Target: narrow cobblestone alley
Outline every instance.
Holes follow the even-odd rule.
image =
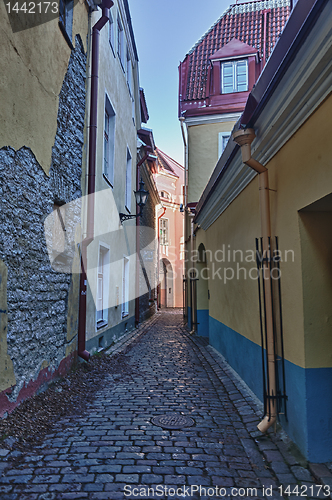
[[[125,379],[113,374],[106,377],[104,389],[98,392],[82,416],[73,415],[61,419],[40,446],[30,453],[2,452],[0,459],[0,496],[1,500],[102,499],[143,498],[184,498],[177,489],[190,498],[221,498],[221,496],[249,498],[281,498],[279,485],[287,486],[306,485],[309,497],[315,497],[314,479],[295,457],[288,452],[288,445],[277,436],[259,437],[256,426],[262,414],[262,410],[217,353],[201,337],[191,337],[182,327],[182,311],[171,310],[156,315],[145,332],[130,337],[130,348],[125,352],[129,368]],[[195,421],[193,426],[175,430],[167,430],[151,423],[153,417],[167,414],[189,416]]]

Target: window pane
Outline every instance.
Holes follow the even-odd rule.
[[[114,23],[113,18],[111,13],[110,11],[109,20],[109,41],[112,47],[114,48]]]
[[[229,139],[230,135],[225,136],[227,135],[223,136],[222,140],[223,142],[222,147],[224,152],[224,148],[225,149]]]
[[[108,173],[108,167],[109,149],[108,141],[109,137],[109,116],[107,112],[105,110],[105,115],[104,134],[104,173],[107,177]]]
[[[224,76],[232,75],[233,73],[233,64],[231,63],[226,63],[222,66],[224,66]]]
[[[247,60],[241,60],[239,61],[235,61],[224,63],[222,63],[222,93],[226,94],[231,93],[246,91],[248,90],[248,73]]]
[[[222,65],[222,93],[230,93],[234,92],[234,68],[233,63],[225,63],[223,64]]]
[[[236,84],[237,90],[238,92],[242,91],[246,91],[248,90],[247,71],[247,61],[238,61],[236,65]]]
[[[105,113],[105,119],[104,130],[108,137],[109,133],[109,116],[106,110]]]

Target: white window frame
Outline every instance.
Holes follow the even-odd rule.
[[[220,132],[218,135],[218,157],[219,159],[222,154],[231,135],[231,131],[226,131],[228,132]],[[227,139],[226,144],[225,141],[226,137]]]
[[[129,290],[130,262],[129,257],[128,257],[124,255],[123,258],[123,269],[122,290],[122,310],[121,312],[122,318],[127,317],[129,314]]]
[[[169,219],[167,218],[161,218],[160,221],[160,244],[166,246],[170,245],[169,244]],[[163,222],[167,222],[166,227],[161,227],[163,226]],[[165,230],[165,234],[164,232]]]
[[[239,59],[231,61],[226,61],[221,63],[221,92],[222,94],[226,94],[242,92],[248,91],[248,59]],[[242,63],[245,62],[246,64],[246,89],[244,90],[238,90],[237,73],[237,68],[238,64]],[[230,65],[232,66],[232,70],[233,86],[231,90],[226,90],[224,86],[224,70],[226,65]]]
[[[116,115],[115,111],[106,92],[105,97],[104,117],[103,136],[103,176],[112,187],[114,186],[114,165],[115,143],[115,135]],[[108,116],[108,122],[106,121]]]
[[[98,251],[97,281],[96,296],[96,330],[104,327],[108,325],[108,313],[109,295],[110,273],[110,248],[107,244],[99,242]]]
[[[125,195],[125,207],[130,214],[131,211],[132,188],[132,156],[130,151],[128,147],[127,146],[126,174]]]
[[[136,107],[134,98],[132,96],[132,118],[134,126],[135,126],[136,122]]]
[[[132,63],[129,51],[127,46],[126,65],[126,70],[127,84],[130,95],[131,97],[132,95]]]
[[[115,54],[115,25],[113,16],[111,11],[110,9],[109,18],[109,42],[112,49],[114,56]]]
[[[125,73],[125,67],[126,47],[124,29],[122,22],[120,18],[120,15],[118,13],[117,22],[117,53],[123,70]]]

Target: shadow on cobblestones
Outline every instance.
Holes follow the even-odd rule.
[[[289,452],[289,444],[279,435],[261,436],[255,428],[262,415],[261,407],[220,356],[204,339],[190,336],[181,325],[182,318],[181,311],[171,310],[158,314],[139,331],[131,334],[120,346],[112,349],[112,355],[103,354],[82,377],[90,388],[83,407],[75,406],[73,411],[64,411],[61,417],[57,417],[44,437],[22,453],[18,450],[0,450],[0,500],[105,499],[146,498],[251,498],[282,498],[280,485],[303,485],[309,489],[311,499],[316,496],[314,479],[300,460]],[[175,430],[161,428],[152,423],[152,418],[159,415],[187,415],[194,419],[194,426]]]
[[[7,418],[0,420],[0,447],[2,447],[24,451],[34,446],[51,430],[54,423],[63,415],[83,413],[86,408],[88,402],[103,385],[105,374],[114,374],[114,384],[117,378],[127,378],[134,372],[128,364],[124,353],[116,354],[111,358],[104,353],[92,356],[89,363],[80,363],[65,377],[55,382],[44,391],[22,402]]]

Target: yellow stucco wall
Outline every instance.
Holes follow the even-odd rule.
[[[283,259],[281,266],[281,277],[285,352],[285,358],[302,367],[332,367],[332,336],[330,304],[331,304],[332,275],[330,261],[331,237],[327,230],[330,226],[331,214],[317,213],[313,216],[298,211],[332,192],[332,172],[330,161],[332,154],[329,128],[321,125],[329,123],[332,112],[332,96],[330,96],[293,136],[268,164],[270,188],[277,191],[270,191],[272,235],[278,235]],[[210,315],[259,345],[260,340],[257,281],[230,279],[226,284],[217,280],[210,280]],[[252,181],[219,218],[207,231],[207,247],[214,252],[224,244],[232,249],[254,249],[254,238],[260,235],[260,224],[258,190],[258,177]],[[290,252],[285,263],[285,251],[294,251],[294,258]],[[251,262],[242,267],[254,267],[255,263]],[[230,267],[236,269],[236,264],[232,263]],[[321,244],[315,242],[319,237]]]
[[[5,4],[0,3],[1,29],[0,59],[1,63],[0,82],[1,105],[0,110],[0,120],[3,125],[0,129],[0,147],[9,146],[17,150],[24,146],[29,147],[35,155],[44,170],[48,174],[51,162],[51,154],[57,127],[58,98],[67,69],[71,51],[60,30],[57,18],[33,28],[13,33],[7,16]],[[80,0],[74,9],[73,20],[73,44],[76,34],[80,34],[85,45],[88,31],[88,11],[85,3]]]
[[[206,262],[202,262],[198,260],[195,265],[197,270],[198,275],[197,290],[197,310],[209,310],[209,300],[208,298],[209,280],[205,278],[209,278],[209,268],[208,270],[209,262],[207,257]],[[207,248],[206,239],[206,233],[202,230],[198,230],[196,234],[195,243],[196,250],[199,251],[200,244],[204,245],[205,249]]]
[[[228,121],[230,122],[204,124],[202,125],[193,125],[188,127],[188,160],[189,164],[188,173],[188,202],[197,202],[201,195],[210,177],[219,158],[218,153],[219,132],[231,132],[235,124],[235,121]]]
[[[7,268],[4,262],[0,259],[0,392],[16,384],[16,381],[14,373],[13,364],[7,352],[7,327],[8,323],[7,308]]]

